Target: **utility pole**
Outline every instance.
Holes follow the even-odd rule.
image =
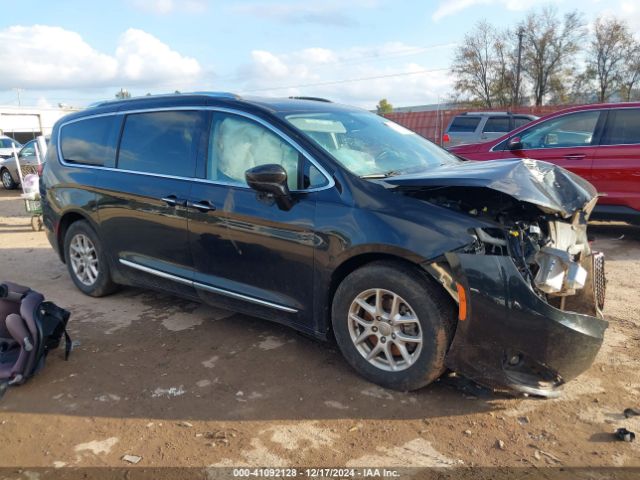
[[[519,106],[520,96],[520,88],[521,68],[522,46],[524,31],[523,27],[520,27],[517,32],[518,40],[518,51],[516,71],[515,91],[514,98],[514,105],[515,107]]]
[[[23,89],[21,88],[14,88],[17,94],[18,106],[21,106],[21,93]]]

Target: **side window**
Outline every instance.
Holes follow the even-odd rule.
[[[22,157],[27,157],[34,156],[35,154],[35,143],[30,143],[25,146],[22,149],[18,154]]]
[[[510,131],[510,122],[508,116],[503,116],[499,117],[489,117],[487,120],[483,129],[483,132],[501,133],[505,133]]]
[[[640,144],[640,109],[619,109],[610,111],[606,129],[602,144],[605,145],[619,145]]]
[[[585,111],[566,115],[543,122],[520,134],[524,149],[549,148],[591,146],[594,132],[596,127],[600,113],[599,111]]]
[[[474,133],[479,123],[482,117],[461,115],[454,118],[448,130],[448,132],[460,133],[464,132],[469,133]]]
[[[62,156],[65,162],[89,165],[113,167],[115,162],[117,137],[119,133],[120,117],[115,115],[109,115],[101,117],[89,118],[63,126],[60,132]]]
[[[301,154],[284,140],[266,127],[252,120],[233,114],[214,113],[209,139],[208,156],[206,166],[206,175],[209,180],[246,186],[245,175],[246,170],[263,164],[279,164],[286,170],[289,189],[296,190],[320,187],[328,183],[324,175]]]
[[[127,115],[120,144],[117,165],[118,169],[183,177],[194,177],[198,143],[206,121],[206,112],[200,111],[162,111]]]
[[[512,128],[516,129],[531,122],[533,120],[531,119],[526,117],[518,116],[514,116],[513,119],[514,123],[514,127]]]

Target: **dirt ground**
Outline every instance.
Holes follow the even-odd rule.
[[[608,295],[605,314],[610,323],[604,346],[591,370],[569,383],[560,399],[548,400],[469,394],[445,379],[412,394],[387,391],[363,380],[349,368],[334,345],[312,341],[288,329],[268,322],[139,289],[127,288],[108,298],[95,299],[82,295],[73,285],[64,266],[55,255],[42,232],[33,232],[17,194],[0,189],[0,277],[30,286],[73,313],[68,327],[76,345],[68,362],[63,361],[61,348],[49,357],[45,369],[25,385],[9,389],[0,403],[0,467],[43,467],[128,466],[123,455],[141,456],[136,467],[191,466],[360,466],[364,467],[459,466],[515,467],[640,466],[640,441],[629,443],[615,441],[611,432],[623,426],[640,434],[640,417],[625,419],[621,412],[628,407],[640,408],[640,228],[619,224],[598,223],[591,228],[595,246],[607,255]]]

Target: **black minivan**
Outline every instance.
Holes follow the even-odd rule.
[[[319,99],[246,98],[222,92],[147,97],[103,103],[65,117],[54,126],[41,183],[45,227],[49,240],[67,267],[76,287],[96,298],[114,292],[120,284],[144,286],[282,323],[321,339],[334,337],[347,361],[365,378],[389,388],[412,390],[432,382],[448,367],[491,387],[546,396],[558,395],[559,387],[588,368],[599,350],[607,324],[601,316],[604,299],[604,258],[591,250],[586,233],[587,220],[597,201],[596,190],[586,181],[552,164],[522,159],[467,163],[401,126],[369,112]]]

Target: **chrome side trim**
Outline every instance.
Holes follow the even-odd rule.
[[[67,125],[99,117],[155,112],[168,111],[197,111],[201,110],[212,111],[237,115],[253,120],[271,131],[290,145],[301,154],[315,167],[319,170],[328,182],[325,186],[301,190],[292,190],[292,193],[307,193],[325,190],[335,186],[335,180],[308,152],[295,141],[268,122],[252,114],[239,110],[221,107],[201,106],[188,106],[186,107],[168,107],[128,110],[90,115],[70,120],[61,124],[58,130],[57,147],[58,159],[61,164],[68,167],[93,169],[119,172],[156,177],[193,181],[218,185],[230,186],[250,190],[251,188],[239,183],[223,182],[193,177],[182,177],[146,172],[134,171],[108,167],[69,163],[65,161],[62,154],[61,141],[62,129]]]
[[[193,282],[194,287],[214,293],[219,294],[238,299],[261,305],[266,306],[290,313],[295,313],[299,310],[293,308],[270,302],[234,292],[222,289],[197,282]]]
[[[166,279],[190,286],[199,289],[241,300],[260,305],[265,306],[289,313],[296,313],[299,311],[293,308],[260,299],[246,295],[200,283],[145,266],[123,259],[119,259],[120,263],[131,268],[135,269]]]
[[[193,286],[193,282],[190,280],[164,272],[148,267],[123,259],[119,259],[119,262],[124,265],[159,277],[177,282],[186,285]]]

